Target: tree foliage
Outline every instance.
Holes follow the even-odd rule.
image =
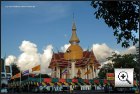
[[[108,72],[109,73],[113,73],[114,72],[114,68],[112,63],[106,63],[108,64],[104,64],[102,68],[100,69],[99,74],[98,73],[99,78],[104,79],[106,79],[106,73]]]
[[[92,0],[91,5],[95,10],[95,13],[93,14],[95,14],[97,19],[101,18],[104,19],[105,23],[110,27],[113,28],[114,32],[114,37],[115,35],[117,39],[117,43],[122,43],[122,47],[126,48],[130,46],[131,42],[132,42],[134,46],[138,41],[139,39],[135,36],[139,31],[138,32],[139,24],[139,18],[140,20],[139,13],[139,6],[140,2],[138,1],[93,1]]]
[[[132,54],[129,54],[119,55],[115,53],[112,55],[112,56],[107,58],[108,60],[112,60],[112,62],[115,62],[114,65],[115,68],[122,68],[120,67],[125,68],[133,68],[137,66],[136,55]]]
[[[13,63],[12,66],[12,75],[14,75],[20,72],[20,71],[16,64]]]
[[[112,61],[113,63],[112,64],[112,68],[110,64],[105,64],[101,69],[99,73],[99,77],[102,78],[102,76],[105,77],[105,75],[107,72],[107,71],[102,71],[104,70],[108,70],[109,73],[110,72],[114,72],[114,68],[134,68],[134,72],[136,73],[136,77],[139,78],[139,63],[138,63],[136,58],[138,57],[134,54],[126,54],[122,55],[114,53],[113,52],[112,56],[107,58],[107,59]]]

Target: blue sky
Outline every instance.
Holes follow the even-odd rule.
[[[98,20],[96,19],[94,14],[94,10],[90,5],[91,1],[37,1],[32,2],[28,1],[29,2],[17,1],[3,1],[2,4],[2,10],[1,14],[2,18],[1,25],[2,29],[1,36],[2,34],[1,41],[1,54],[2,58],[6,52],[7,57],[9,55],[13,55],[17,56],[21,53],[19,49],[19,47],[24,40],[30,41],[36,44],[38,49],[38,52],[42,54],[43,50],[47,45],[52,44],[54,48],[54,50],[59,49],[64,45],[68,43],[71,36],[72,23],[73,19],[73,11],[75,15],[75,19],[77,30],[77,34],[80,40],[80,44],[82,48],[86,48],[90,47],[94,44],[98,43],[99,44],[105,43],[111,48],[117,50],[124,50],[121,46],[121,44],[117,44],[115,37],[113,35],[113,30],[106,25],[103,20]],[[30,7],[11,7],[9,6],[32,6]]]

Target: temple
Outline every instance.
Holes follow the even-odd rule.
[[[75,22],[73,22],[72,27],[72,35],[69,41],[70,45],[71,44],[66,51],[67,52],[61,52],[53,53],[53,55],[50,63],[49,68],[52,69],[52,75],[51,73],[52,78],[59,78],[70,79],[77,78],[88,79],[92,79],[96,77],[96,70],[98,70],[100,65],[95,56],[92,50],[90,52],[89,50],[83,51],[84,50],[80,47],[79,43],[80,41],[76,33],[76,26]]]

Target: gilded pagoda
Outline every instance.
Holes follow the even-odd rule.
[[[51,73],[52,78],[61,78],[68,79],[77,78],[88,79],[92,79],[96,77],[96,70],[99,69],[100,64],[97,60],[92,50],[90,52],[89,50],[83,51],[84,50],[80,47],[79,43],[80,41],[76,33],[76,27],[75,22],[73,22],[72,29],[72,35],[69,41],[70,45],[71,44],[68,48],[64,54],[64,52],[60,52],[54,53],[53,54],[49,67],[51,70],[52,68],[52,75]]]

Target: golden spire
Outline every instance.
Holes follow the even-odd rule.
[[[80,41],[78,37],[77,38],[76,30],[76,26],[74,20],[74,14],[73,16],[73,20],[72,31],[72,35],[70,40],[68,41],[72,44],[73,43],[79,43]]]

